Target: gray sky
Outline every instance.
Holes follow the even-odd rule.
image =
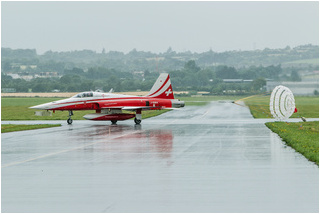
[[[41,54],[48,50],[57,51],[64,51],[88,49],[100,52],[103,47],[108,51],[112,50],[121,51],[126,53],[135,48],[139,51],[164,52],[171,46],[173,50],[179,52],[189,50],[193,52],[201,52],[208,51],[211,47],[213,51],[265,49],[266,47],[273,48],[282,48],[288,45],[292,47],[309,43],[319,45],[319,2],[313,2],[1,2],[1,46],[12,48],[34,48]]]

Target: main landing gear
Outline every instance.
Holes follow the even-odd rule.
[[[69,118],[67,120],[68,125],[71,125],[73,121],[71,117],[73,114],[72,110],[70,110],[69,113]]]
[[[136,111],[136,115],[134,120],[135,124],[139,125],[141,123],[142,117],[141,113],[141,109],[137,109]]]
[[[117,121],[118,120],[111,120],[112,125],[116,125]]]

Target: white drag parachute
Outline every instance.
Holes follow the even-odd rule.
[[[294,113],[295,109],[295,100],[293,94],[290,89],[284,86],[280,85],[276,87],[275,87],[271,94],[270,101],[270,111],[274,118],[275,118],[279,120],[285,120],[287,119]]]

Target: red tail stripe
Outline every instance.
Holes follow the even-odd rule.
[[[166,84],[169,80],[170,79],[169,74],[166,80],[162,86],[155,92],[152,94],[147,96],[151,96],[155,94],[161,90]]]

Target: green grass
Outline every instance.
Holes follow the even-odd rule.
[[[266,123],[266,126],[276,133],[285,141],[287,145],[293,148],[298,152],[305,156],[309,160],[314,162],[319,166],[319,124],[318,120],[313,122],[302,122],[296,123],[276,122],[272,122]]]
[[[1,98],[1,120],[5,121],[10,120],[67,120],[68,116],[68,111],[57,111],[50,116],[38,116],[34,115],[35,110],[28,108],[32,106],[41,104],[58,100],[62,99],[64,98],[42,98],[36,97],[34,98]],[[162,114],[169,110],[155,110],[153,111],[142,111],[142,118],[144,119]],[[73,120],[86,120],[82,117],[87,114],[94,113],[93,109],[88,111],[74,111],[74,115],[72,117]],[[133,113],[131,112],[125,112],[128,113]]]
[[[36,97],[34,98],[1,98],[1,120],[56,120],[67,119],[68,115],[68,112],[56,112],[52,117],[50,116],[39,117],[34,115],[35,110],[33,109],[29,109],[28,107],[58,100],[63,98],[40,98]],[[76,119],[77,115],[75,115],[74,119]]]
[[[276,133],[290,146],[298,152],[305,156],[308,160],[312,161],[319,165],[319,122],[292,123],[280,122],[266,123],[266,126]],[[308,118],[319,118],[319,97],[308,97],[296,96],[295,99],[296,108],[298,109],[298,112],[293,114],[290,118],[297,118],[302,116]],[[272,118],[269,108],[270,96],[254,96],[243,100],[250,109],[250,111],[254,118]]]
[[[5,133],[9,132],[20,131],[36,129],[46,128],[55,127],[61,126],[61,124],[46,124],[28,125],[24,125],[6,124],[2,124],[1,127],[1,133]]]
[[[312,96],[312,97],[299,96],[295,96],[295,103],[296,107],[298,110],[298,112],[293,114],[291,117],[292,118],[306,117],[307,118],[318,118],[319,116],[319,97]],[[272,118],[269,108],[270,96],[257,96],[246,99],[242,99],[249,108],[250,108],[251,114],[252,114],[254,118]]]
[[[303,155],[309,160],[314,162],[319,166],[319,122],[317,121],[315,122],[301,122],[297,123],[275,122],[266,123],[266,126],[276,133],[285,141],[287,145],[291,147]],[[308,118],[319,118],[319,97],[309,97],[295,96],[295,102],[298,112],[293,114],[290,118],[298,118],[302,116]],[[249,107],[250,111],[254,118],[272,118],[269,108],[270,96],[252,96],[254,97],[249,97],[243,100],[248,107]]]
[[[144,119],[160,115],[169,111],[172,111],[170,110],[165,109],[163,110],[154,110],[146,111],[142,111],[142,119]]]

